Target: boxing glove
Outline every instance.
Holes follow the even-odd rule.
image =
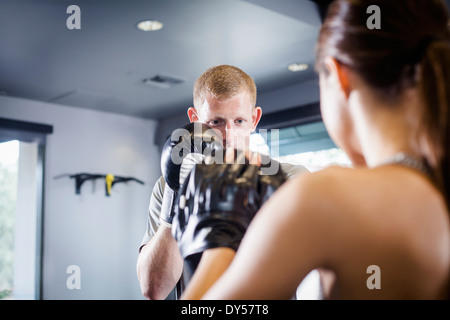
[[[161,170],[165,182],[163,198],[160,215],[160,222],[171,228],[174,213],[173,206],[179,188],[184,179],[196,163],[202,163],[206,156],[216,155],[216,153],[222,154],[223,147],[221,138],[215,131],[205,124],[198,122],[194,122],[188,124],[173,131],[171,137],[168,138],[163,148],[161,158]]]
[[[263,174],[260,166],[251,164],[247,162],[238,161],[233,164],[227,164],[195,165],[179,190],[178,198],[175,204],[175,216],[173,223],[172,234],[178,243],[181,254],[184,259],[208,249],[220,247],[228,247],[236,251],[252,219],[263,204],[287,179],[281,168],[273,175]]]

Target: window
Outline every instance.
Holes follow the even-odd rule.
[[[52,132],[52,127],[43,125],[0,118],[0,299],[40,299],[41,295],[42,230],[43,204],[44,160],[46,135]]]
[[[316,151],[305,152],[277,157],[277,161],[301,165],[305,166],[308,170],[312,172],[320,170],[332,165],[337,165],[342,166],[351,167],[351,163],[344,151],[342,149],[335,147]]]
[[[14,237],[15,215],[17,200],[17,186],[18,164],[19,142],[15,140],[13,141],[0,143],[0,299],[6,299],[12,296],[14,284],[13,278],[14,258]]]
[[[287,127],[277,130],[260,130],[251,136],[251,149],[269,155],[273,158],[281,162],[285,162],[304,166],[312,172],[320,170],[330,165],[352,166],[348,157],[342,149],[338,148],[330,138],[322,121],[316,121],[316,122]]]

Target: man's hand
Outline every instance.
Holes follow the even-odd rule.
[[[208,126],[199,122],[195,122],[184,126],[173,131],[172,135],[168,139],[163,147],[161,159],[161,170],[166,183],[164,193],[160,216],[160,221],[167,227],[171,228],[174,213],[173,210],[173,204],[177,196],[178,189],[186,176],[189,172],[193,164],[203,161],[205,155],[210,155],[215,152],[221,152],[222,148],[222,139]],[[184,161],[191,159],[191,161]]]

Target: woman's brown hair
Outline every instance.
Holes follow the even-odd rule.
[[[435,182],[442,191],[450,209],[450,44],[449,15],[446,7],[441,0],[336,0],[330,6],[319,36],[316,54],[316,69],[320,72],[326,72],[323,61],[328,55],[348,66],[358,73],[382,98],[394,101],[404,90],[415,87],[419,89],[424,102],[424,109],[420,120],[421,130],[425,135],[430,151],[423,151],[422,156],[433,169]],[[372,5],[378,6],[380,14],[380,28],[368,28],[367,21],[370,16],[367,8]]]

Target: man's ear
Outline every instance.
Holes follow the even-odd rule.
[[[347,67],[335,59],[336,58],[329,57],[324,60],[324,63],[329,73],[328,77],[334,77],[338,81],[339,85],[345,96],[347,99],[349,96],[351,91],[351,85],[350,81],[349,74]]]
[[[253,109],[252,120],[254,129],[252,130],[255,130],[262,116],[262,109],[260,107],[256,107]]]
[[[188,116],[191,122],[195,122],[199,120],[198,113],[197,115],[197,111],[194,107],[190,107],[187,111]]]

